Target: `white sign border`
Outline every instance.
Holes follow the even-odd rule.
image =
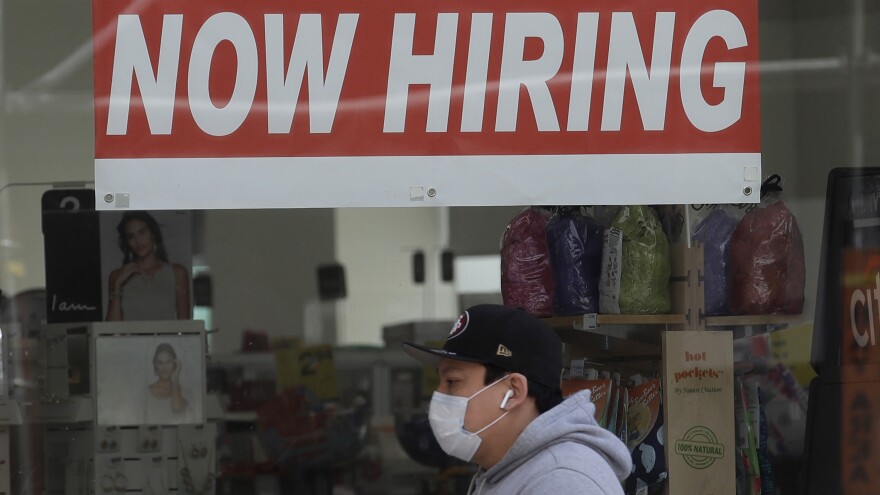
[[[449,206],[682,204],[757,203],[760,195],[761,153],[689,153],[681,154],[531,155],[331,157],[158,158],[96,159],[96,202],[98,210],[125,209],[225,209]]]

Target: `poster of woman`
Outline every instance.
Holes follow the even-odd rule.
[[[123,336],[101,337],[96,340],[96,374],[98,423],[104,425],[161,425],[198,424],[204,421],[203,401],[204,383],[201,358],[203,353],[200,335],[159,335],[155,336]]]
[[[101,260],[106,321],[132,321],[190,319],[192,314],[191,279],[191,222],[189,213],[174,211],[157,211],[153,212],[132,210],[123,212],[106,212],[101,215]]]

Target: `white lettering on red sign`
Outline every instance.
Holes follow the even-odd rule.
[[[268,124],[268,133],[285,134],[290,132],[303,79],[308,72],[310,131],[314,133],[330,133],[338,106],[358,20],[358,14],[341,14],[338,19],[336,32],[330,54],[326,78],[324,72],[323,34],[320,14],[305,14],[301,16],[285,75],[283,54],[284,40],[283,16],[279,14],[265,15]]]
[[[719,62],[714,65],[714,87],[724,88],[725,94],[723,101],[715,105],[711,105],[704,99],[699,72],[681,74],[681,93],[684,109],[692,124],[699,129],[706,132],[717,132],[732,125],[741,118],[746,62]],[[717,36],[724,40],[728,49],[734,49],[746,46],[747,40],[743,26],[737,17],[728,11],[716,10],[705,14],[696,21],[685,40],[682,58],[682,67],[701,67],[706,47],[710,40]]]
[[[120,15],[118,19],[116,43],[114,55],[107,126],[107,135],[125,135],[127,131],[131,102],[133,75],[137,80],[151,133],[159,135],[171,133],[175,99],[183,16],[179,15],[165,15],[159,53],[158,70],[154,73],[152,67],[145,37],[138,15]]]
[[[378,2],[299,0],[295,2],[211,0],[92,1],[93,18],[96,194],[99,198],[128,198],[126,203],[103,199],[98,208],[256,208],[445,205],[740,203],[756,200],[761,158],[758,1],[596,0],[588,3],[521,1],[488,2],[385,0]]]
[[[291,133],[304,78],[308,77],[309,133],[331,133],[344,86],[358,22],[358,14],[339,14],[325,75],[322,14],[301,14],[287,63],[284,56],[286,46],[283,14],[265,14],[262,37],[265,41],[264,60],[260,60],[257,40],[252,25],[240,15],[221,11],[200,25],[191,48],[187,76],[187,103],[194,122],[209,136],[223,136],[235,133],[253,112],[258,85],[266,87],[265,129],[270,134]],[[644,131],[663,131],[666,126],[670,76],[674,61],[679,68],[681,103],[692,126],[704,132],[720,132],[736,123],[741,118],[746,62],[718,62],[712,67],[714,86],[725,91],[722,100],[714,105],[706,101],[700,79],[707,45],[718,36],[730,50],[747,46],[745,31],[739,19],[729,11],[716,10],[705,13],[689,28],[679,60],[673,61],[673,32],[677,29],[675,12],[656,12],[649,68],[634,17],[630,12],[612,12],[600,130],[617,132],[621,129],[627,83],[631,83]],[[565,131],[587,131],[597,70],[596,65],[600,15],[596,13],[578,13],[574,50],[566,50],[562,25],[554,14],[516,12],[505,15],[494,131],[515,132],[522,123],[521,103],[529,103],[539,132],[561,131],[558,110],[551,89],[568,52],[573,56]],[[404,133],[408,112],[419,105],[427,105],[426,132],[441,133],[448,131],[460,21],[458,13],[437,13],[434,48],[432,54],[414,54],[417,14],[400,12],[394,16],[384,108],[383,133]],[[127,134],[133,86],[136,81],[151,135],[171,134],[177,94],[184,15],[164,15],[158,53],[158,68],[154,73],[143,27],[138,15],[118,16],[106,135]],[[462,132],[482,132],[491,52],[493,14],[476,12],[469,17],[469,42],[465,51],[466,71],[460,128]],[[211,65],[218,46],[230,42],[237,56],[233,91],[226,104],[216,106],[211,94]],[[410,102],[409,89],[417,84],[429,86],[427,101]],[[541,40],[543,51],[537,58],[528,58],[524,50],[529,39]],[[261,82],[260,63],[266,64]],[[527,100],[521,98],[521,87],[526,90]]]
[[[853,291],[850,300],[850,326],[854,339],[858,346],[864,348],[870,343],[871,347],[875,345],[875,308],[880,310],[880,273],[875,275],[875,285],[874,289],[857,289]],[[868,327],[862,331],[858,324],[859,306],[867,310],[868,320]]]

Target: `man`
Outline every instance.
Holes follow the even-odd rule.
[[[631,458],[626,446],[612,434],[597,424],[588,391],[582,391],[562,401],[560,386],[562,367],[562,345],[556,333],[545,323],[522,310],[496,305],[479,305],[468,309],[459,318],[441,350],[404,342],[404,351],[421,361],[439,367],[440,383],[431,400],[429,419],[436,438],[446,453],[480,465],[468,493],[483,495],[502,494],[566,495],[571,494],[623,494],[620,481],[631,473]]]

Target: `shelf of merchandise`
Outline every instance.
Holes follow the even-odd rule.
[[[805,322],[804,318],[802,314],[796,314],[792,315],[752,315],[704,317],[706,327],[729,327],[752,326],[777,326],[792,325]]]
[[[671,314],[590,314],[545,318],[544,321],[554,328],[566,346],[565,362],[575,359],[586,359],[596,364],[606,363],[610,366],[652,374],[659,372],[662,332],[669,330],[697,329],[700,322],[695,316],[699,314],[697,303],[694,299],[695,288],[699,282],[696,262],[702,265],[702,250],[698,247],[690,247],[680,244],[671,244],[670,249],[671,273],[669,286],[671,306]]]
[[[664,331],[691,330],[732,331],[734,339],[770,332],[807,322],[803,315],[757,315],[704,317],[703,252],[701,245],[687,246],[674,244],[669,247],[672,270],[670,281],[670,294],[673,313],[652,315],[626,315],[592,314],[545,318],[544,321],[554,328],[566,345],[565,362],[570,363],[572,359],[586,359],[589,364],[621,371],[657,373],[662,365],[662,335]]]
[[[546,318],[544,319],[557,333],[566,345],[565,362],[569,363],[574,359],[585,359],[593,365],[606,366],[651,374],[659,371],[662,331],[683,328],[688,321],[685,314],[663,314],[661,315],[586,315]]]
[[[741,339],[757,335],[770,333],[802,324],[808,323],[803,314],[791,314],[787,315],[750,315],[728,316],[703,317],[705,328],[712,330],[726,330],[732,332],[734,340]]]
[[[60,424],[87,423],[93,421],[95,416],[95,404],[92,396],[68,396],[70,397],[59,398],[52,402],[38,401],[18,401],[19,419],[29,423]]]
[[[656,346],[660,345],[662,331],[684,326],[687,322],[687,316],[683,314],[637,315],[617,315],[588,314],[575,316],[544,318],[545,322],[557,331],[563,341],[567,342],[593,338],[607,338],[618,339]]]

